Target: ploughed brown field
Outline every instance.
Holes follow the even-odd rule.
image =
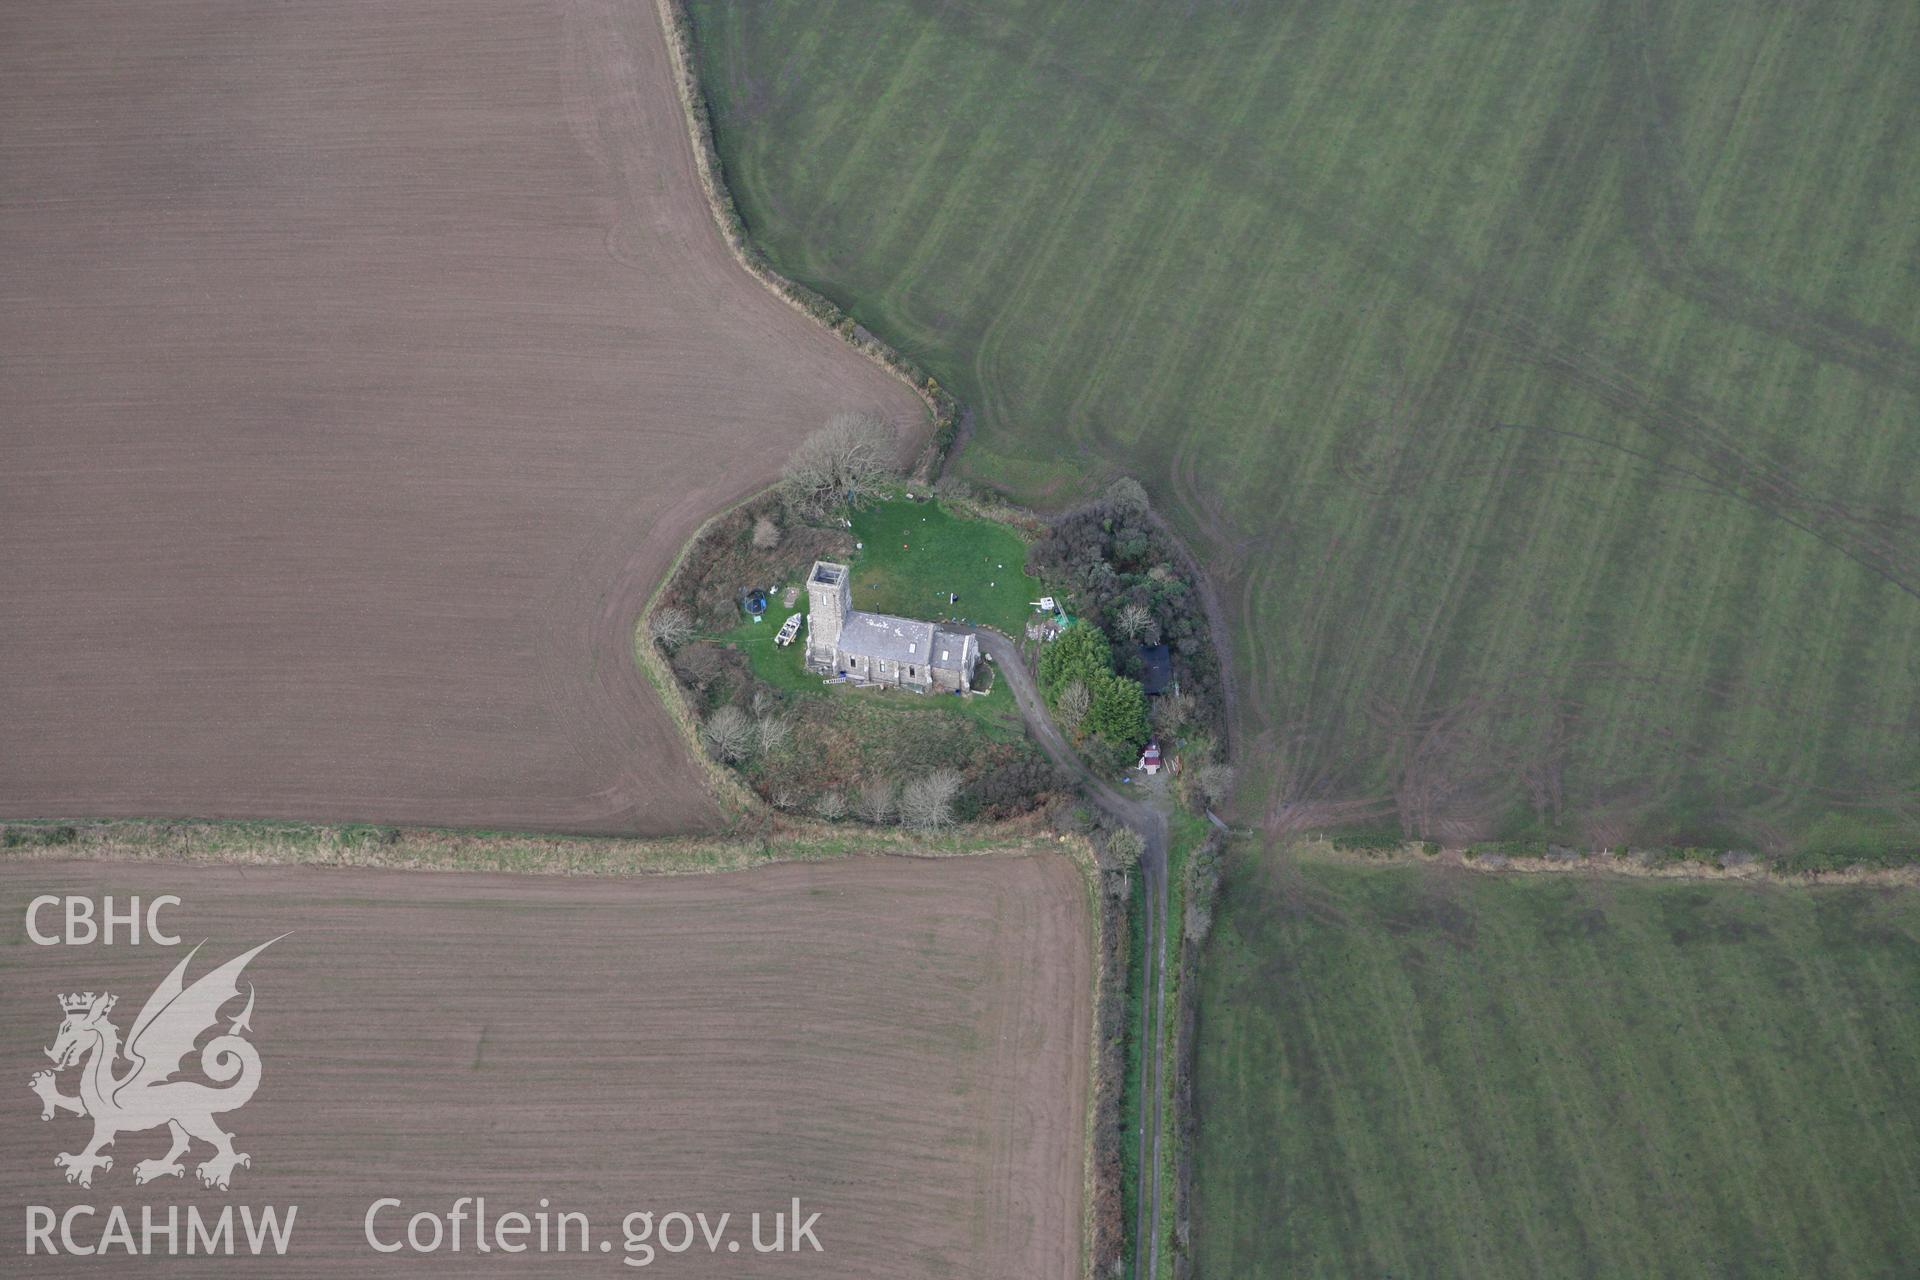
[[[74,1225],[80,1243],[97,1243],[111,1205],[124,1206],[137,1232],[143,1206],[197,1205],[207,1219],[227,1205],[299,1206],[287,1256],[245,1274],[637,1274],[806,1277],[1065,1277],[1079,1274],[1090,1009],[1091,924],[1079,872],[1062,856],[914,860],[883,859],[783,866],[729,875],[622,880],[82,863],[0,862],[0,904],[10,925],[0,984],[0,1079],[12,1097],[0,1110],[0,1272],[98,1273],[101,1259],[25,1258],[27,1206],[96,1208]],[[88,1190],[66,1184],[53,1156],[82,1149],[92,1122],[63,1112],[45,1123],[27,1084],[60,1026],[59,992],[112,991],[120,1000],[110,1018],[125,1036],[149,993],[202,937],[188,980],[289,929],[245,970],[233,1016],[251,983],[261,1082],[252,1102],[217,1121],[252,1159],[223,1194],[192,1180],[205,1146],[187,1156],[187,1174],[134,1185],[135,1165],[165,1155],[165,1131],[122,1134]],[[382,1244],[403,1238],[412,1213],[446,1214],[460,1196],[485,1196],[488,1214],[579,1211],[590,1227],[588,1255],[478,1255],[469,1217],[459,1252],[377,1254],[362,1236],[367,1207],[387,1196],[403,1202],[374,1220]],[[163,894],[184,899],[161,916],[183,945],[36,946],[24,935],[25,904],[36,894]],[[647,1270],[624,1266],[623,1218],[636,1211],[723,1214],[741,1250],[661,1252]],[[762,1256],[752,1251],[750,1213],[762,1212],[762,1244],[797,1196],[823,1250]],[[76,1093],[80,1066],[59,1076],[61,1093]]]
[[[0,12],[0,755],[0,814],[256,816],[660,833],[714,820],[697,773],[630,657],[631,630],[646,596],[699,521],[772,477],[798,438],[841,409],[877,409],[913,432],[923,418],[910,391],[760,287],[728,257],[699,192],[656,14],[649,0],[404,0],[384,4],[72,3]]]

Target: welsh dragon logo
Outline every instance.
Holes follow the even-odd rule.
[[[118,999],[113,994],[77,993],[59,997],[64,1018],[52,1047],[44,1050],[56,1067],[33,1074],[29,1085],[41,1100],[43,1122],[64,1111],[93,1118],[93,1138],[82,1151],[55,1156],[68,1181],[90,1188],[95,1170],[112,1170],[113,1159],[101,1153],[122,1133],[167,1127],[172,1145],[163,1157],[138,1161],[133,1172],[136,1185],[185,1172],[181,1159],[196,1139],[214,1147],[213,1155],[196,1167],[200,1182],[209,1188],[228,1189],[236,1167],[252,1164],[213,1117],[237,1110],[252,1098],[262,1077],[259,1053],[245,1037],[254,1006],[253,986],[248,984],[246,1005],[226,1028],[200,1048],[198,1064],[207,1078],[224,1087],[212,1087],[196,1080],[174,1079],[203,1033],[218,1026],[221,1008],[239,995],[239,978],[246,965],[279,938],[248,951],[186,986],[184,975],[199,946],[187,954],[148,999],[133,1023],[123,1050],[119,1029],[108,1018]],[[78,1096],[58,1093],[56,1074],[80,1065]],[[122,1057],[128,1066],[116,1071]]]

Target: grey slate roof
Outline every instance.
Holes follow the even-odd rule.
[[[879,661],[895,662],[962,673],[970,649],[977,651],[977,642],[969,634],[940,631],[934,623],[853,610],[846,615],[836,646],[840,652]]]
[[[936,627],[932,623],[853,610],[846,615],[836,647],[843,652],[883,661],[919,664],[930,664]]]
[[[977,643],[971,635],[937,631],[934,639],[932,665],[938,669],[959,672],[964,670],[963,662],[969,647]],[[947,656],[941,657],[943,650]]]

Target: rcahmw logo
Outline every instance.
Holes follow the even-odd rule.
[[[86,1188],[115,1165],[107,1151],[121,1135],[165,1128],[171,1143],[162,1155],[137,1161],[131,1173],[135,1186],[165,1177],[183,1177],[196,1142],[212,1149],[193,1169],[200,1187],[224,1191],[252,1161],[216,1119],[241,1109],[255,1094],[263,1074],[259,1052],[248,1039],[257,993],[248,982],[242,1009],[224,1019],[221,1010],[241,996],[240,975],[277,937],[187,983],[187,970],[200,946],[180,961],[146,1000],[124,1037],[112,1017],[118,998],[109,992],[75,992],[58,996],[62,1019],[52,1045],[44,1050],[54,1068],[35,1073],[28,1083],[40,1101],[43,1122],[67,1112],[93,1121],[92,1136],[80,1150],[56,1154],[52,1162],[68,1182]],[[122,1206],[76,1205],[58,1213],[50,1206],[28,1205],[26,1224],[27,1253],[233,1253],[237,1243],[251,1253],[286,1251],[298,1209],[239,1207],[240,1234],[235,1236],[235,1206],[203,1211],[198,1206],[142,1207],[138,1229]],[[203,1034],[215,1031],[193,1059],[207,1082],[179,1077]],[[74,1069],[79,1074],[75,1094],[62,1093],[59,1076]],[[178,941],[154,928],[149,917],[148,937],[165,945]],[[36,899],[28,914],[29,931],[40,941],[33,917],[47,899]],[[68,944],[93,942],[91,929],[75,940],[70,908]]]

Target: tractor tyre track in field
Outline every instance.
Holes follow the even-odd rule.
[[[1719,421],[1711,405],[1664,381],[1638,360],[1544,312],[1524,283],[1499,268],[1481,268],[1396,226],[1397,218],[1348,206],[1281,162],[1210,170],[1210,181],[1256,201],[1360,266],[1457,315],[1451,358],[1467,359],[1478,349],[1540,370],[1571,390],[1589,395],[1618,415],[1619,432],[1584,443],[1639,457],[1667,482],[1696,483],[1747,504],[1823,545],[1906,594],[1920,597],[1920,547],[1907,528],[1840,477],[1769,451],[1751,425]],[[1537,202],[1581,185],[1550,180],[1557,173],[1599,171],[1610,156],[1626,152],[1626,169],[1658,165],[1665,155],[1646,155],[1645,80],[1636,81],[1615,24],[1600,16],[1586,34],[1595,72],[1546,124],[1522,189],[1532,193],[1508,210],[1495,240],[1522,238],[1545,214]],[[1816,359],[1832,360],[1885,385],[1904,387],[1908,360],[1899,350],[1878,348],[1868,328],[1839,317],[1810,318],[1806,308],[1760,308],[1730,291],[1727,273],[1700,269],[1691,251],[1677,252],[1670,237],[1654,261],[1689,264],[1662,277],[1669,286],[1714,284],[1707,302],[1768,332],[1788,336]],[[1200,165],[1218,141],[1180,114],[1120,84],[1102,80],[976,11],[943,8],[936,20],[1059,78]],[[1247,546],[1205,496],[1197,474],[1182,475],[1176,454],[1174,484],[1180,503],[1239,595]],[[1243,653],[1245,686],[1256,690],[1274,684],[1269,653]],[[1258,717],[1236,709],[1241,729],[1257,735],[1279,717],[1264,706]],[[1430,452],[1412,447],[1396,461],[1403,468],[1425,468]],[[1323,759],[1310,773],[1338,772],[1338,764]],[[1658,176],[1636,175],[1626,181],[1657,184]],[[1248,618],[1244,598],[1235,615]]]
[[[1697,213],[1672,144],[1681,127],[1656,20],[1647,14],[1644,0],[1626,0],[1616,30],[1617,93],[1629,112],[1631,159],[1622,169],[1624,220],[1647,268],[1663,286],[1712,309],[1728,319],[1793,344],[1818,360],[1843,365],[1878,383],[1908,394],[1920,394],[1920,352],[1890,331],[1807,301],[1784,289],[1757,283],[1706,257],[1696,240]]]
[[[1502,294],[1498,281],[1446,263],[1445,254],[1423,259],[1389,247],[1406,240],[1385,227],[1369,227],[1349,209],[1317,209],[1289,194],[1284,175],[1245,175],[1236,183],[1373,269],[1390,275],[1436,303],[1461,312],[1459,339],[1489,341],[1591,393],[1651,434],[1677,444],[1714,473],[1719,487],[1810,535],[1911,595],[1920,594],[1920,556],[1892,544],[1888,521],[1855,510],[1843,495],[1819,492],[1797,478],[1816,469],[1757,456],[1752,433],[1717,422],[1678,392],[1655,392],[1619,358],[1588,342],[1575,342],[1529,305]],[[1920,359],[1890,336],[1845,317],[1818,315],[1780,294],[1761,314],[1751,300],[1741,301],[1729,284],[1730,273],[1696,264],[1689,243],[1683,252],[1669,247],[1652,259],[1687,265],[1675,278],[1715,281],[1709,298],[1725,314],[1792,341],[1817,359],[1839,363],[1895,390],[1920,391]],[[1542,147],[1536,166],[1558,166],[1575,153],[1594,164],[1613,147],[1632,147],[1629,175],[1644,167],[1671,192],[1674,185],[1663,144],[1649,154],[1644,135],[1661,130],[1657,120],[1636,131],[1638,104],[1654,97],[1651,87],[1638,93],[1626,78],[1634,69],[1621,58],[1621,38],[1603,30],[1596,35],[1617,66],[1599,119],[1563,118],[1546,131],[1551,139],[1570,129],[1577,142]],[[1656,219],[1660,227],[1690,226],[1692,220]],[[1508,233],[1517,232],[1523,208],[1511,213]],[[1193,132],[1168,121],[1176,137]],[[1766,292],[1756,286],[1743,286],[1756,297]]]

